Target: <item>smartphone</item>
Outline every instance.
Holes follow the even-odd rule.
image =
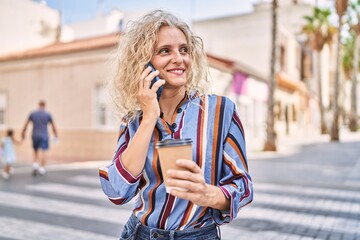
[[[163,88],[163,86],[160,86],[157,92],[157,98],[159,101]],[[160,79],[157,75],[151,82],[150,84],[150,88],[152,87],[154,83]],[[146,66],[146,67],[150,66],[152,68],[151,72],[154,72],[155,70],[152,64],[149,62]]]

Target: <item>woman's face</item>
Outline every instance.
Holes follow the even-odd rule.
[[[159,31],[157,44],[155,47],[155,52],[151,60],[151,62],[156,70],[159,70],[159,77],[166,81],[164,88],[177,88],[185,86],[187,79],[188,71],[191,61],[188,49],[188,44],[185,36],[182,31],[175,27],[163,26]]]

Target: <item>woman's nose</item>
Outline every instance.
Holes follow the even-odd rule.
[[[173,63],[179,63],[183,61],[183,59],[181,53],[178,51],[177,51],[173,53],[173,55],[172,59]]]

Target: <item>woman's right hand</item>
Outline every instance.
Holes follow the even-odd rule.
[[[166,81],[161,79],[155,82],[150,90],[150,86],[152,79],[156,77],[159,73],[159,71],[155,71],[151,72],[151,67],[147,67],[143,72],[140,77],[139,84],[139,88],[137,96],[137,99],[143,113],[143,120],[147,119],[149,120],[153,119],[157,119],[160,115],[160,109],[157,98],[157,94],[156,93],[160,86],[164,85]]]
[[[150,73],[152,68],[148,67],[142,73],[139,80],[139,89],[137,95],[137,99],[143,113],[142,116],[142,120],[135,134],[125,150],[122,154],[122,163],[127,171],[131,173],[133,176],[137,176],[143,171],[149,146],[154,129],[157,120],[160,115],[160,109],[159,104],[157,100],[157,96],[156,92],[160,86],[166,82],[163,80],[159,80],[150,88],[150,84],[152,79],[160,73],[157,71]]]

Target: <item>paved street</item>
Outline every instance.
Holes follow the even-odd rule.
[[[250,170],[253,177],[255,194],[254,202],[240,211],[238,217],[232,223],[221,228],[223,239],[277,240],[308,239],[360,240],[360,133],[353,134],[344,132],[341,143],[328,143],[328,136],[317,136],[305,138],[295,138],[281,139],[279,153],[265,153],[252,151],[248,153]],[[52,164],[47,175],[40,177],[31,177],[29,164],[18,163],[14,177],[7,181],[0,179],[0,240],[9,239],[45,240],[52,239],[63,240],[68,239],[85,240],[100,239],[104,240],[117,239],[123,225],[130,214],[131,204],[118,207],[107,201],[100,188],[97,172],[98,166],[102,166],[105,162],[84,162],[68,164]]]
[[[242,210],[239,216],[230,227],[243,229],[242,233],[245,237],[241,238],[234,234],[232,239],[290,239],[353,239],[360,239],[360,133],[348,133],[344,130],[341,135],[342,139],[341,143],[328,143],[329,136],[315,136],[303,139],[295,138],[288,138],[281,141],[279,153],[275,154],[250,152],[249,156],[254,184],[255,199],[251,206]]]

